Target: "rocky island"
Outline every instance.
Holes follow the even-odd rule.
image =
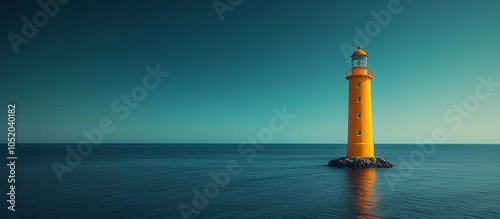
[[[341,158],[330,160],[328,164],[329,167],[346,168],[354,169],[373,168],[391,168],[395,166],[384,159],[380,157],[341,157]]]

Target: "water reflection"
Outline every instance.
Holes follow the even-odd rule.
[[[349,217],[362,218],[378,218],[378,216],[373,212],[373,208],[376,206],[378,199],[374,192],[374,185],[376,181],[377,177],[375,169],[362,169],[358,170],[354,169],[346,169],[347,177],[348,196],[349,210]]]

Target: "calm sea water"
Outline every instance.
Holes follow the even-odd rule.
[[[345,145],[292,145],[267,145],[265,149],[257,150],[254,160],[247,161],[249,154],[239,154],[237,145],[203,145],[115,144],[98,146],[70,173],[63,174],[63,182],[59,182],[51,166],[52,161],[64,162],[66,154],[65,145],[17,145],[18,158],[16,169],[16,213],[7,212],[7,204],[4,200],[0,218],[183,218],[178,206],[182,203],[198,211],[196,218],[497,218],[500,213],[500,145],[437,145],[434,151],[423,150],[415,145],[376,145],[376,154],[395,164],[397,168],[370,170],[352,170],[331,168],[324,166],[330,159],[343,156]],[[241,171],[227,179],[221,176],[222,185],[227,184],[223,189],[216,185],[209,172],[219,173],[226,170],[226,166],[236,162]],[[5,166],[2,170],[2,191],[8,191],[7,178],[8,174]],[[206,184],[209,197],[196,195],[193,189],[197,188],[203,195]]]

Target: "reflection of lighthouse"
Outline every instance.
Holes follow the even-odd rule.
[[[377,205],[378,199],[374,190],[374,185],[376,181],[377,177],[375,169],[362,169],[360,170],[351,170],[347,171],[347,179],[349,190],[348,196],[349,210],[349,217],[362,218],[379,218],[373,210]]]
[[[348,139],[346,156],[351,157],[374,157],[374,149],[372,133],[371,91],[371,81],[373,78],[373,71],[369,70],[367,63],[368,55],[358,45],[358,49],[352,55],[352,66],[351,70],[346,72],[346,78],[349,82],[348,119]]]

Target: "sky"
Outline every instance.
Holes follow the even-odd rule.
[[[345,78],[345,71],[350,69],[348,57],[359,43],[369,55],[368,66],[376,73],[372,85],[373,129],[375,143],[409,143],[431,139],[436,130],[441,130],[446,138],[442,143],[500,143],[500,71],[497,65],[500,46],[500,2],[492,0],[478,1],[451,0],[435,1],[386,0],[366,1],[247,0],[228,2],[207,0],[137,1],[73,1],[48,7],[54,13],[45,17],[37,1],[9,2],[0,8],[0,79],[1,129],[7,130],[7,104],[16,103],[16,140],[21,143],[52,142],[77,142],[86,138],[82,131],[96,130],[103,119],[111,121],[115,130],[103,134],[103,142],[192,143],[240,143],[267,128],[275,115],[274,109],[296,115],[282,131],[274,133],[273,143],[345,143],[347,139],[347,110],[348,82]],[[147,91],[135,108],[129,107],[127,115],[111,108],[114,102],[142,86],[145,76],[150,84],[155,83],[146,66],[170,73],[155,88]],[[37,18],[36,35],[25,28],[23,36],[24,17],[30,22]],[[27,40],[14,47],[8,35],[14,34]],[[115,107],[127,107],[124,102],[118,102]]]

